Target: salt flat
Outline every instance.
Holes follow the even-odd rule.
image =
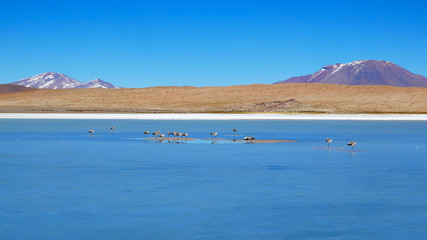
[[[283,114],[271,113],[231,114],[206,113],[200,114],[125,114],[117,113],[113,114],[109,113],[0,113],[0,119],[129,119],[152,120],[361,120],[384,121],[427,121],[427,114]]]

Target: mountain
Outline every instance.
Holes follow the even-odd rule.
[[[110,83],[102,80],[100,79],[96,79],[91,81],[90,81],[86,83],[80,85],[74,88],[101,88],[114,89],[119,88]]]
[[[325,83],[334,84],[357,85],[384,85],[404,87],[427,87],[427,78],[421,75],[415,74],[393,63],[387,61],[365,60],[355,61],[350,63],[342,64],[329,65],[322,67],[322,69],[313,74],[309,75],[289,78],[289,79],[277,82],[274,84],[287,83]]]
[[[11,84],[20,85],[26,87],[36,88],[43,89],[64,89],[87,88],[118,88],[108,82],[103,81],[99,79],[96,79],[86,83],[81,82],[61,73],[47,72],[48,73],[43,73],[29,78],[25,78],[21,80],[15,82],[9,83]]]
[[[0,94],[7,93],[20,92],[25,91],[36,90],[33,88],[29,88],[17,85],[11,84],[0,84]]]
[[[25,78],[16,82],[12,82],[11,84],[19,85],[27,87],[37,88],[44,89],[70,89],[82,84],[82,83],[70,77],[63,74],[51,72],[47,72],[47,73],[40,74],[29,78]]]

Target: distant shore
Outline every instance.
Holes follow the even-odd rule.
[[[354,86],[350,85],[288,83],[284,84],[259,84],[219,87],[178,87],[174,86],[132,89],[123,88],[119,89],[42,89],[22,92],[0,93],[0,113],[49,113],[53,114],[66,113],[76,113],[80,114],[91,113],[116,114],[171,114],[175,113],[190,114],[214,113],[237,114],[247,119],[246,113],[281,113],[273,119],[283,119],[282,113],[295,119],[296,114],[326,114],[324,116],[336,116],[333,114],[368,114],[369,118],[376,116],[370,114],[427,114],[427,87],[413,88],[367,85]],[[263,119],[269,114],[263,114]],[[201,116],[199,115],[185,115],[189,116]]]
[[[140,114],[118,113],[0,113],[0,119],[103,119],[154,120],[349,120],[394,121],[427,121],[427,114],[291,114],[269,113],[260,113],[230,114],[227,113],[223,114],[216,113],[190,114]]]

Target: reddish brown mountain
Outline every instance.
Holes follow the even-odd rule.
[[[11,84],[0,84],[0,94],[7,93],[19,92],[24,91],[35,90],[34,88],[30,88],[22,86]]]
[[[277,82],[274,84],[287,83],[323,83],[334,84],[357,85],[384,85],[404,87],[427,87],[427,78],[421,75],[412,73],[405,69],[393,63],[386,61],[364,60],[344,64],[326,65],[319,71],[311,75],[289,78],[289,79]]]

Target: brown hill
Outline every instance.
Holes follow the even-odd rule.
[[[286,84],[269,85],[265,84],[219,87],[161,87],[134,89],[80,89],[58,90],[41,90],[4,94],[0,94],[0,110],[4,112],[47,111],[67,111],[82,112],[86,111],[105,112],[317,112],[340,113],[427,113],[427,88],[410,88],[383,86],[359,86],[320,84],[302,84],[290,83]]]
[[[362,60],[344,64],[337,63],[339,64],[325,66],[320,70],[313,74],[304,76],[290,78],[276,83],[323,83],[334,84],[357,85],[383,85],[405,87],[427,87],[427,78],[421,75],[414,74],[403,68],[393,63],[386,61]]]
[[[20,92],[25,91],[36,90],[34,89],[12,84],[0,84],[0,94],[7,93]]]

